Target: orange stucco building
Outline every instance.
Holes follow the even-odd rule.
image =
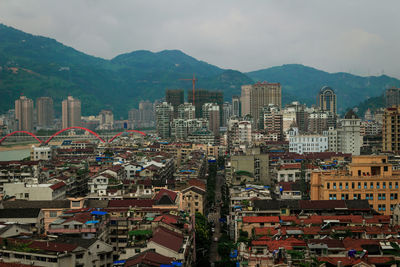
[[[377,211],[388,216],[394,208],[395,204],[400,203],[400,193],[399,189],[400,179],[400,171],[392,170],[392,166],[388,161],[387,155],[372,155],[370,156],[353,156],[352,161],[349,165],[347,170],[315,171],[311,175],[311,200],[341,200],[364,199],[368,200],[371,206]]]

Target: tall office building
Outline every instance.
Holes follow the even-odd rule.
[[[219,105],[220,115],[220,120],[222,120],[223,98],[223,92],[219,91],[211,91],[200,89],[199,89],[195,91],[195,108],[196,118],[202,118],[203,116],[203,111],[202,109],[204,104],[209,103],[216,103]],[[189,103],[193,103],[193,96],[192,94],[188,94],[188,101]]]
[[[389,107],[385,109],[383,117],[382,134],[382,151],[393,152],[400,152],[400,138],[397,137],[400,135],[400,120],[397,119],[400,115],[400,105],[395,107]]]
[[[393,87],[385,90],[385,101],[386,107],[389,107],[396,106],[400,105],[400,88],[397,88]]]
[[[233,96],[232,99],[232,115],[238,117],[242,116],[241,115],[241,105],[240,96]]]
[[[71,96],[68,96],[68,98],[62,101],[62,127],[65,128],[77,126],[81,126],[81,101],[77,99],[75,99]]]
[[[336,95],[333,89],[327,86],[323,86],[325,87],[322,87],[318,95],[317,102],[318,107],[323,111],[329,111],[335,114],[337,114],[337,108]]]
[[[33,101],[25,96],[21,96],[20,98],[15,101],[15,117],[17,121],[18,125],[18,130],[28,131],[32,131],[33,129]]]
[[[177,118],[178,116],[178,106],[182,104],[184,104],[184,90],[180,89],[173,90],[169,89],[166,91],[165,101],[170,104],[174,107],[174,118]]]
[[[170,138],[171,136],[171,129],[170,125],[173,119],[173,106],[167,103],[168,102],[164,102],[162,103],[157,105],[156,108],[156,126],[159,137],[164,138]]]
[[[209,121],[209,130],[213,132],[215,136],[219,135],[220,119],[220,108],[218,104],[214,103],[205,103],[203,106],[203,118]]]
[[[37,120],[37,126],[40,127],[45,128],[49,128],[53,126],[54,122],[53,123],[54,115],[53,102],[52,98],[48,97],[40,97],[36,99]]]
[[[260,112],[263,107],[271,104],[275,105],[280,108],[282,107],[281,102],[281,87],[280,83],[269,83],[265,82],[261,83],[259,82],[252,85],[248,85],[242,86],[242,115],[250,114],[254,118],[254,122],[258,125],[260,120]]]

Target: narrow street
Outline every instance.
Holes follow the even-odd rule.
[[[215,207],[215,212],[210,212],[209,216],[210,220],[214,223],[215,227],[214,226],[215,231],[213,234],[212,238],[212,242],[210,250],[210,261],[212,265],[217,261],[219,261],[218,248],[218,241],[221,235],[220,230],[220,222],[219,222],[221,207],[220,208],[221,196],[221,187],[223,183],[223,178],[225,177],[221,174],[217,174],[216,178]],[[217,241],[215,241],[216,239],[217,237]]]

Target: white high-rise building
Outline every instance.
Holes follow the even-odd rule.
[[[173,118],[173,106],[167,103],[168,102],[164,102],[162,103],[157,105],[156,108],[156,125],[158,135],[162,138],[170,138],[171,136],[171,131],[170,124]]]

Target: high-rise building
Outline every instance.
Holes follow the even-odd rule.
[[[140,117],[139,110],[137,109],[130,109],[128,112],[128,114],[129,128],[134,129],[138,127],[136,126],[140,126]]]
[[[156,126],[159,137],[164,138],[170,138],[171,136],[171,129],[170,125],[172,121],[173,117],[173,106],[167,103],[168,102],[164,102],[162,103],[157,105],[156,108]]]
[[[400,105],[395,107],[389,107],[385,109],[383,118],[382,131],[382,151],[393,152],[400,152],[400,138],[397,137],[400,135],[400,120],[397,119],[400,115]]]
[[[193,103],[185,103],[178,106],[178,118],[186,120],[195,119],[195,107],[191,104]]]
[[[37,125],[38,127],[47,128],[52,127],[54,124],[53,120],[54,118],[53,100],[49,97],[40,97],[36,99]]]
[[[329,111],[335,114],[337,114],[337,108],[336,95],[333,89],[327,86],[323,86],[325,87],[322,87],[318,95],[317,102],[318,107],[323,111]]]
[[[243,85],[241,88],[241,96],[240,100],[241,106],[241,114],[242,116],[249,115],[250,113],[250,96],[252,88],[252,85]]]
[[[260,118],[260,112],[263,107],[272,104],[277,106],[281,109],[281,87],[280,83],[269,83],[265,82],[261,83],[259,82],[252,85],[248,85],[242,86],[242,115],[248,114],[248,108],[250,112],[250,115],[254,118],[254,122],[259,126]]]
[[[188,136],[194,132],[203,128],[207,128],[208,126],[208,121],[204,119],[174,119],[171,123],[171,135],[177,140],[181,140],[186,141]]]
[[[195,92],[195,108],[196,118],[202,118],[203,116],[203,112],[202,108],[205,103],[216,103],[219,105],[220,109],[220,120],[222,120],[223,98],[223,92],[219,91],[212,91],[201,89],[197,89]],[[193,96],[192,94],[188,94],[188,101],[189,103],[193,103]]]
[[[266,134],[270,135],[271,134],[276,134],[277,138],[279,141],[283,139],[283,118],[282,114],[277,106],[271,104],[271,105],[262,108],[261,113],[260,113],[262,117],[262,124],[260,128],[264,129]]]
[[[148,101],[140,101],[139,104],[140,127],[147,127],[154,126],[155,115],[154,110],[153,103],[147,100]]]
[[[385,90],[385,101],[386,107],[389,107],[396,106],[400,105],[400,88],[397,88],[393,87]]]
[[[15,101],[15,117],[17,121],[18,125],[18,130],[28,131],[32,131],[33,129],[33,101],[25,96],[21,96],[20,98]]]
[[[81,121],[81,101],[77,99],[74,99],[72,96],[68,96],[68,98],[62,101],[62,127],[65,128],[77,126],[81,126],[82,122]]]
[[[182,104],[184,104],[184,90],[180,89],[173,90],[169,89],[167,91],[166,89],[166,94],[165,101],[173,106],[174,110],[174,118],[177,118],[178,116],[178,106]]]
[[[334,152],[349,153],[353,155],[360,155],[360,151],[363,141],[361,134],[361,121],[352,109],[346,113],[344,118],[340,120],[337,130],[330,126],[329,130],[324,132],[324,135],[328,137],[328,150]]]
[[[223,114],[221,126],[224,127],[226,127],[228,122],[232,115],[232,104],[228,102],[225,102],[223,105]]]
[[[233,96],[232,99],[232,115],[238,117],[242,116],[241,115],[241,105],[240,96]]]
[[[213,132],[215,136],[219,135],[220,119],[220,107],[218,104],[214,103],[205,103],[202,108],[203,110],[203,118],[209,121],[209,130]]]
[[[336,114],[333,113],[328,111],[314,110],[314,111],[308,114],[308,132],[310,133],[314,133],[321,134],[325,131],[327,131],[330,127],[336,128],[336,122],[337,118]]]
[[[111,110],[101,110],[101,112],[99,114],[99,120],[100,122],[99,129],[104,130],[109,130],[113,129],[114,122],[114,118],[113,113]]]

